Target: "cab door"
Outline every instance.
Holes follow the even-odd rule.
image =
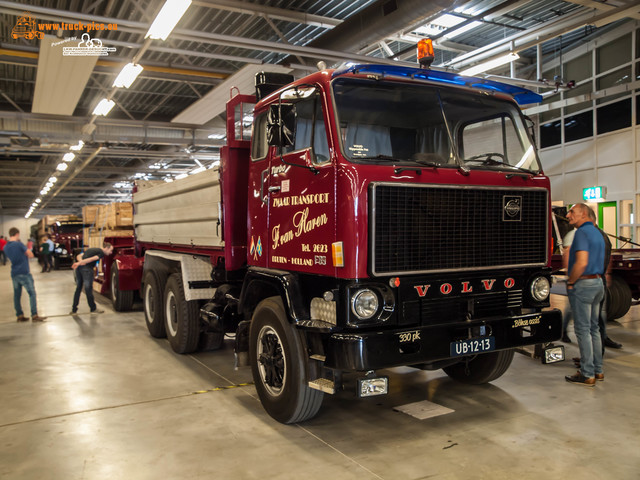
[[[334,196],[335,170],[331,157],[327,132],[328,128],[325,101],[319,90],[314,90],[310,95],[295,102],[295,126],[293,144],[282,149],[275,147],[271,148],[269,171],[264,183],[268,198],[268,226],[269,230],[268,247],[269,255],[267,264],[271,268],[329,275],[334,273],[330,247],[335,240],[335,200]]]

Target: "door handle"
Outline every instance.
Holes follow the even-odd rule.
[[[281,186],[270,186],[268,189],[269,193],[278,192],[281,190]]]

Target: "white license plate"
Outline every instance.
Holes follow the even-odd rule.
[[[495,349],[495,337],[491,336],[487,337],[477,338],[463,340],[450,343],[450,353],[451,357],[481,353],[491,351]]]

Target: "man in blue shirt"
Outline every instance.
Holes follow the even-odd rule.
[[[33,322],[40,322],[44,321],[46,317],[40,317],[37,313],[37,304],[34,283],[29,267],[29,259],[34,257],[33,252],[26,247],[20,240],[20,233],[18,229],[14,227],[9,230],[10,239],[4,250],[12,265],[11,270],[14,292],[14,305],[16,312],[18,322],[24,322],[30,319],[24,316],[21,304],[21,295],[23,286],[28,293],[30,298],[31,318]]]
[[[602,361],[602,340],[600,335],[599,324],[600,303],[604,297],[604,285],[601,278],[604,273],[605,244],[602,235],[590,220],[590,209],[587,205],[579,203],[573,206],[567,215],[570,224],[577,229],[569,254],[569,277],[567,283],[567,291],[572,310],[574,314],[574,326],[580,352],[580,370],[574,375],[565,377],[568,382],[593,387],[597,380],[604,380]]]

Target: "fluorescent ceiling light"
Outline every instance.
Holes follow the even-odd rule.
[[[68,167],[67,163],[59,163],[56,168],[60,171],[65,171]]]
[[[182,173],[184,174],[180,174],[175,177],[176,180],[184,178],[185,178],[189,175],[186,173]]]
[[[68,153],[67,153],[63,156],[63,160],[66,162],[71,162],[75,158],[75,154],[74,154],[70,152]]]
[[[113,83],[113,87],[125,88],[129,88],[144,68],[138,64],[129,63],[125,65]]]
[[[145,37],[146,38],[158,39],[165,40],[191,4],[191,0],[167,0],[165,4],[154,20]]]
[[[50,181],[46,183],[45,188],[51,188],[53,186],[53,182]]]
[[[496,58],[487,62],[485,62],[459,72],[460,75],[467,76],[472,76],[485,71],[491,70],[497,67],[516,60],[520,58],[517,53],[509,53],[509,54]]]
[[[39,204],[40,202],[41,204],[41,198],[36,198],[35,201],[35,203]]]
[[[226,134],[222,133],[215,133],[208,135],[208,138],[211,139],[224,139],[226,136]]]
[[[71,146],[70,145],[70,150],[75,151],[80,151],[83,147],[84,146],[84,142],[81,140],[80,140],[77,145]]]
[[[57,182],[57,177],[53,176],[49,178],[49,182],[52,184],[56,182]]]
[[[47,189],[43,189],[40,191],[40,195],[45,195],[49,192],[48,191]]]
[[[169,177],[165,177],[164,180],[165,182],[169,183],[173,182],[173,178]]]
[[[115,104],[114,100],[109,100],[105,98],[101,100],[95,108],[93,112],[93,115],[100,115],[105,116],[108,114]]]
[[[188,173],[192,174],[196,174],[204,171],[207,169],[203,166],[201,166],[195,169]]]

